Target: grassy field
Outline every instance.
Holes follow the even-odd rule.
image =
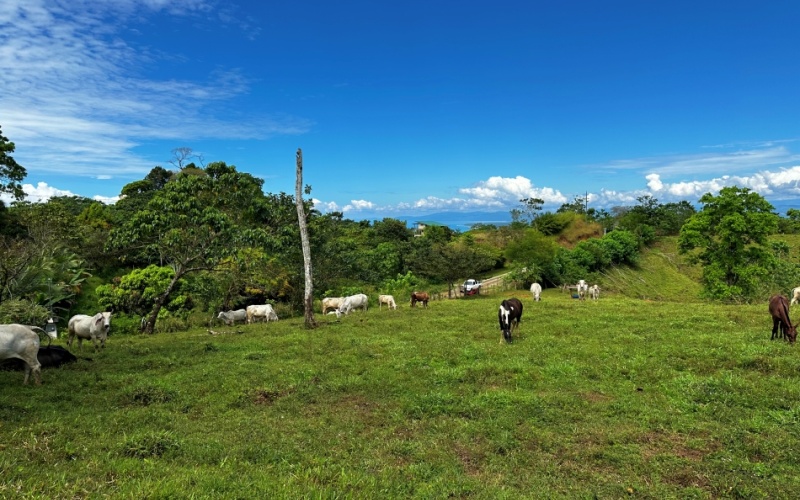
[[[501,344],[495,315],[500,296],[431,302],[428,310],[401,304],[398,311],[372,309],[336,320],[335,316],[320,316],[320,329],[304,331],[301,319],[215,330],[226,332],[214,337],[204,330],[149,336],[112,336],[105,351],[95,355],[86,344],[82,355],[93,358],[63,368],[43,371],[43,386],[23,386],[21,372],[0,372],[0,498],[301,498],[473,497],[478,498],[712,498],[717,497],[800,498],[800,354],[797,347],[769,340],[771,324],[765,305],[734,306],[642,300],[605,292],[599,301],[578,302],[555,290],[545,290],[542,303],[533,303],[527,293],[517,293],[525,305],[521,335],[512,345]]]

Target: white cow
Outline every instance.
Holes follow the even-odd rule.
[[[588,291],[588,284],[584,281],[586,280],[580,279],[577,285],[577,290],[580,300],[585,300],[585,297]]]
[[[791,297],[790,305],[800,302],[800,287],[796,287],[792,290],[791,294],[792,298]]]
[[[246,309],[237,309],[239,310],[226,311],[222,311],[219,313],[217,318],[223,321],[227,326],[231,326],[238,322],[246,322],[247,318]]]
[[[266,321],[278,321],[278,317],[271,304],[265,304],[263,305],[252,305],[246,307],[247,324],[253,323],[257,319],[262,318]]]
[[[397,309],[397,306],[393,296],[391,295],[379,295],[379,309],[381,309],[382,305],[385,304],[391,309]]]
[[[334,310],[338,309],[341,305],[345,297],[328,297],[322,299],[321,304],[322,302],[322,314],[326,314],[330,310]]]
[[[83,314],[74,315],[68,322],[68,328],[69,334],[67,343],[70,348],[74,337],[78,338],[79,349],[82,350],[82,341],[85,339],[92,340],[96,352],[98,349],[98,341],[104,349],[111,324],[112,312],[102,312],[91,316]]]
[[[33,373],[35,384],[41,385],[41,365],[37,357],[40,345],[39,334],[33,331],[33,328],[40,330],[40,328],[17,324],[5,324],[0,326],[0,360],[15,358],[20,359],[25,362],[25,367],[24,384],[28,384],[30,376]],[[54,339],[56,336],[56,332],[48,332],[49,336]]]
[[[337,318],[343,314],[346,315],[355,309],[363,309],[366,313],[368,305],[368,296],[362,293],[346,297],[345,297],[340,307],[336,309]]]
[[[599,299],[600,291],[600,287],[596,284],[595,284],[588,288],[589,297],[594,300],[595,300]]]
[[[530,291],[533,297],[534,302],[535,301],[540,301],[541,299],[542,286],[538,283],[533,283],[530,288]]]

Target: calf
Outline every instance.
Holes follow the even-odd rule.
[[[385,304],[391,309],[397,310],[397,306],[395,300],[392,295],[379,295],[379,309],[381,309],[383,304]]]
[[[599,299],[600,292],[600,288],[597,284],[590,286],[588,292],[591,299],[595,300]]]
[[[499,308],[498,315],[499,323],[502,334],[500,344],[504,340],[508,343],[512,343],[512,331],[519,328],[519,324],[521,320],[523,308],[521,301],[516,298],[503,300]]]
[[[781,295],[774,295],[769,300],[769,305],[768,309],[773,319],[773,325],[771,339],[779,338],[784,338],[791,343],[795,343],[797,334],[796,325],[792,325],[789,315],[789,300],[785,297]]]

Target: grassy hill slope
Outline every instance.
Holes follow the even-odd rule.
[[[604,273],[601,286],[604,290],[618,293],[632,298],[681,302],[699,302],[701,270],[698,266],[689,265],[677,251],[677,237],[667,237],[660,239],[653,247],[643,250],[638,267],[619,267],[613,268]]]

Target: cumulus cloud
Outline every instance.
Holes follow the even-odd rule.
[[[21,185],[26,196],[24,200],[31,202],[45,202],[53,197],[62,196],[75,196],[74,193],[67,190],[63,190],[50,186],[44,182],[40,182],[36,185],[28,184]],[[14,201],[12,197],[6,193],[0,194],[0,199],[7,205],[11,204]]]
[[[30,173],[65,172],[92,177],[133,177],[148,172],[155,162],[138,152],[143,143],[152,140],[183,141],[216,138],[244,139],[303,133],[311,126],[308,120],[285,116],[256,116],[219,119],[211,110],[230,99],[248,93],[250,82],[235,68],[211,69],[204,81],[190,81],[179,79],[180,55],[167,55],[122,39],[123,31],[134,32],[137,24],[151,15],[212,18],[226,8],[217,2],[205,0],[116,0],[112,2],[33,0],[4,0],[0,13],[0,105],[4,135],[13,138],[17,147],[16,158]],[[168,57],[174,62],[176,76],[158,80],[142,77],[152,67],[164,62]],[[243,17],[227,15],[230,20]]]
[[[471,196],[475,201],[487,203],[494,205],[508,203],[518,204],[520,199],[527,198],[538,198],[544,200],[546,204],[561,204],[566,202],[567,198],[558,190],[551,188],[535,188],[530,179],[519,175],[513,178],[506,178],[498,176],[491,177],[485,181],[481,181],[474,187],[458,189],[460,193]]]

